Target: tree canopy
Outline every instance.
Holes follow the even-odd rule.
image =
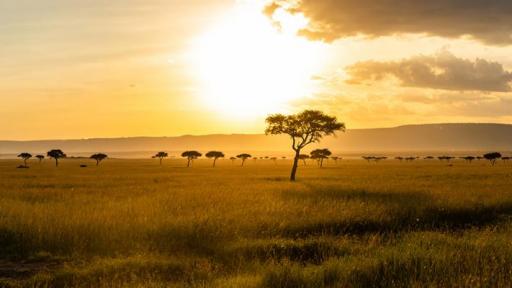
[[[300,113],[291,115],[275,114],[266,118],[267,127],[264,134],[269,135],[277,135],[284,134],[289,135],[292,141],[292,148],[295,152],[295,156],[290,178],[291,181],[295,181],[296,177],[297,165],[299,160],[300,152],[303,148],[312,143],[316,143],[326,136],[333,135],[338,131],[345,131],[345,124],[338,122],[336,117],[329,116],[320,111],[312,110],[306,110]]]
[[[96,160],[96,165],[98,166],[100,162],[107,158],[109,156],[103,153],[97,153],[92,155],[91,154],[90,158]]]
[[[217,159],[226,157],[225,156],[224,153],[219,151],[211,151],[207,153],[206,152],[205,156],[210,159],[214,158],[213,164],[213,168],[214,166],[215,168]]]
[[[202,154],[200,152],[196,151],[186,151],[181,154],[182,157],[187,158],[187,167],[190,167],[191,162],[196,159],[202,156]]]
[[[483,156],[483,157],[491,162],[492,166],[494,166],[495,165],[497,160],[501,158],[502,158],[502,154],[498,152],[491,152],[493,153],[488,153],[484,155]]]
[[[24,153],[20,153],[17,157],[21,158],[24,162],[24,166],[27,167],[27,159],[28,161],[31,157],[32,159],[32,154],[25,152]]]
[[[58,149],[54,149],[47,152],[47,154],[48,157],[55,159],[56,163],[56,166],[60,165],[59,164],[58,160],[62,158],[66,158],[67,156],[62,150]]]

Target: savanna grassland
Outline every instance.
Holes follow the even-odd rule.
[[[478,161],[471,164],[456,160],[452,165],[435,160],[408,163],[389,160],[376,164],[358,160],[345,160],[336,165],[331,160],[322,170],[310,162],[307,167],[300,166],[297,183],[288,183],[289,161],[248,160],[243,168],[226,160],[219,160],[217,168],[211,168],[211,161],[198,159],[190,169],[182,160],[165,160],[160,167],[157,160],[105,160],[100,166],[78,167],[84,160],[63,159],[57,169],[50,159],[40,165],[30,160],[31,169],[15,169],[20,161],[1,160],[0,168],[0,287],[412,287],[510,287],[512,279],[512,165],[500,162],[493,168],[488,162]]]

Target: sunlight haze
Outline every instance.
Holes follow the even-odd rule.
[[[0,2],[0,88],[2,124],[0,139],[49,139],[136,136],[173,136],[186,134],[263,133],[265,116],[277,112],[294,112],[307,108],[323,110],[340,118],[351,128],[390,127],[407,124],[458,122],[477,122],[510,123],[512,119],[512,99],[510,88],[512,64],[510,42],[483,18],[479,31],[489,29],[489,34],[466,33],[463,19],[450,31],[434,24],[427,28],[418,21],[418,27],[378,26],[377,21],[392,21],[371,16],[373,9],[362,11],[348,1],[340,8],[334,2],[294,1],[221,0],[85,1],[54,1],[21,0]],[[438,18],[440,22],[451,20]]]

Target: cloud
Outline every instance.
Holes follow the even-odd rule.
[[[448,52],[445,51],[431,56],[417,56],[399,61],[384,62],[372,61],[359,62],[351,66],[347,67],[346,71],[349,76],[348,84],[360,84],[382,80],[390,76],[399,80],[400,86],[460,91],[508,92],[511,90],[512,73],[505,70],[502,64],[481,59],[476,59],[475,61],[459,58]]]
[[[301,13],[311,20],[310,25],[300,33],[310,38],[330,42],[340,38],[361,35],[372,37],[387,36],[398,34],[424,34],[449,38],[458,38],[468,36],[488,44],[499,45],[512,45],[512,1],[508,0],[430,0],[426,1],[396,0],[276,0],[266,12],[270,14],[278,9],[276,5],[293,13]]]

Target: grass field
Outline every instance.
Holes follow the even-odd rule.
[[[436,161],[419,161],[404,164],[390,159],[377,164],[356,160],[341,161],[337,166],[330,162],[322,170],[310,163],[308,167],[299,167],[298,183],[287,182],[290,161],[248,161],[243,168],[226,160],[219,161],[217,169],[210,168],[211,161],[199,160],[189,169],[182,160],[164,160],[164,166],[158,166],[158,160],[107,160],[98,167],[86,160],[63,160],[57,169],[49,159],[41,165],[31,160],[31,169],[16,169],[20,161],[0,160],[0,287],[357,287],[492,287],[509,286],[512,281],[512,165],[501,162],[494,167],[483,161],[470,164],[455,161],[452,166]],[[84,161],[91,165],[87,168],[78,167]]]

